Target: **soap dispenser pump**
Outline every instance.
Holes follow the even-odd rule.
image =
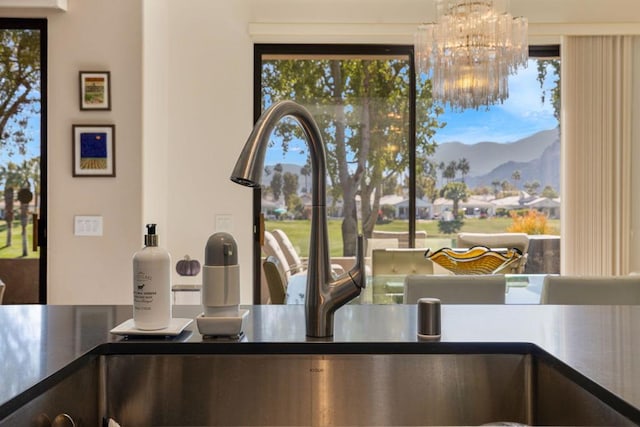
[[[134,254],[133,261],[133,317],[135,328],[142,330],[157,330],[167,328],[171,320],[171,258],[169,252],[158,246],[158,236],[156,232],[156,224],[146,224],[147,232],[144,238],[145,247]]]

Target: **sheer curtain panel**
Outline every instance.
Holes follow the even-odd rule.
[[[562,94],[562,205],[562,274],[581,275],[621,275],[629,273],[631,218],[631,178],[632,104],[633,36],[610,36],[576,37],[570,36],[563,39]]]

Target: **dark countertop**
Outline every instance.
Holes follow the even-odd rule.
[[[335,320],[335,337],[331,340],[307,340],[305,333],[304,306],[249,306],[250,314],[246,320],[245,335],[241,342],[222,342],[204,338],[199,334],[195,321],[179,336],[171,338],[125,338],[109,334],[110,329],[131,317],[131,306],[54,306],[20,305],[0,307],[0,415],[16,402],[14,398],[21,395],[23,401],[30,388],[53,375],[78,358],[104,343],[113,343],[117,351],[217,352],[253,352],[310,351],[314,352],[333,351],[371,352],[378,351],[411,351],[430,346],[431,350],[446,349],[450,343],[533,343],[635,407],[640,407],[640,306],[518,306],[446,305],[442,307],[442,340],[438,343],[417,342],[417,314],[415,305],[349,305],[337,310]],[[174,317],[194,318],[202,311],[200,306],[174,306]]]

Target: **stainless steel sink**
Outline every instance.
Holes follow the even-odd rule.
[[[47,410],[50,418],[63,411],[75,418],[78,425],[100,425],[103,417],[111,417],[124,426],[303,425],[479,425],[498,422],[511,422],[534,425],[635,425],[632,419],[626,418],[626,404],[534,346],[525,346],[525,351],[485,352],[482,346],[469,347],[429,345],[406,347],[422,354],[410,354],[403,346],[400,354],[345,354],[344,350],[331,354],[112,354],[87,356],[85,361],[48,391],[3,421],[0,425],[24,425],[24,419],[34,419]]]

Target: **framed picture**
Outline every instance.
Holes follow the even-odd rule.
[[[79,71],[80,91],[80,110],[111,110],[110,72],[106,71],[100,72]]]
[[[72,173],[74,177],[115,177],[115,125],[72,125],[73,143],[73,169]]]

